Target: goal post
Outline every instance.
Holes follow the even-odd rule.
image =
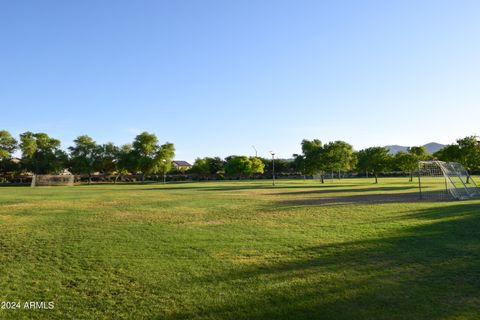
[[[33,175],[31,185],[31,187],[44,186],[73,186],[74,184],[74,175]]]
[[[419,161],[417,174],[419,187],[419,195],[421,199],[430,200],[468,200],[480,195],[480,191],[476,184],[462,164],[454,162],[432,161]]]

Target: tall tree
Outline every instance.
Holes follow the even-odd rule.
[[[373,147],[365,149],[358,152],[358,169],[361,171],[372,172],[375,178],[375,183],[378,183],[378,174],[386,171],[390,167],[392,158],[389,153],[389,150],[383,147]]]
[[[17,141],[13,138],[9,132],[5,130],[1,130],[0,133],[0,173],[4,173],[8,171],[13,169],[14,165],[11,161],[11,156],[13,152],[17,149]]]
[[[67,160],[67,154],[60,149],[60,141],[50,137],[44,133],[38,133],[26,132],[20,135],[20,149],[22,153],[22,163],[26,169],[38,174],[48,174],[61,172],[65,167]]]
[[[101,153],[100,154],[100,161],[99,167],[100,171],[106,174],[110,175],[114,173],[119,171],[119,157],[120,149],[112,143],[110,141],[109,143],[103,144],[100,148]]]
[[[431,155],[426,148],[427,147],[421,146],[414,146],[407,149],[408,153],[415,156],[415,157],[418,161],[431,159],[432,156]]]
[[[457,144],[448,145],[443,148],[435,153],[434,156],[440,160],[450,162],[458,162],[462,164],[468,171],[480,169],[480,143],[477,136],[469,136],[457,140]],[[467,177],[467,183],[469,183],[469,177]]]
[[[275,168],[275,172],[278,174],[291,172],[292,168],[292,161],[290,161],[286,159],[279,158],[275,158],[274,162]],[[268,174],[272,174],[273,168],[272,158],[263,158],[257,157],[263,162],[264,166],[264,172]]]
[[[468,136],[457,140],[458,145],[460,150],[460,160],[459,162],[463,164],[468,171],[476,170],[480,169],[480,146],[479,137],[475,136]],[[467,176],[467,183],[469,183],[470,176]]]
[[[458,145],[456,144],[449,144],[451,145],[447,145],[433,154],[434,158],[435,158],[442,161],[451,162],[460,162],[460,157],[461,159],[460,153],[460,149]]]
[[[89,182],[90,184],[92,173],[101,169],[101,163],[102,147],[98,145],[92,138],[87,135],[81,135],[74,140],[74,146],[69,147],[70,155],[70,159],[71,169],[73,173],[78,174],[88,174]]]
[[[230,156],[226,158],[225,170],[226,174],[231,176],[235,176],[235,175],[239,177],[246,176],[250,175],[252,172],[252,163],[250,159],[246,156]]]
[[[475,136],[466,136],[468,137],[456,140],[460,150],[460,162],[464,165],[467,170],[476,170],[480,168],[480,146],[479,137]]]
[[[206,158],[205,158],[207,162],[209,170],[209,173],[212,175],[216,175],[221,173],[224,171],[225,161],[223,160],[219,157],[215,157],[211,158],[212,157],[208,157]]]
[[[156,156],[156,160],[158,164],[157,171],[162,172],[164,176],[165,175],[172,169],[172,161],[175,154],[175,149],[173,144],[167,142],[161,146],[159,151]]]
[[[251,163],[250,168],[250,170],[249,175],[257,173],[260,174],[264,173],[265,164],[263,162],[260,158],[256,157],[250,157],[249,159]]]
[[[197,158],[194,163],[190,171],[193,173],[198,175],[198,176],[206,178],[209,174],[210,172],[208,163],[207,158]]]
[[[153,173],[157,171],[159,165],[157,156],[160,148],[157,138],[155,134],[151,134],[147,132],[143,132],[135,137],[133,144],[133,152],[136,164],[136,169],[142,173],[142,181],[146,180],[145,179],[145,175]]]
[[[403,151],[397,153],[393,158],[393,162],[394,166],[398,167],[402,172],[409,174],[409,181],[412,182],[413,180],[413,173],[418,167],[419,161],[431,159],[432,156],[424,146],[415,146],[407,149],[407,152]]]
[[[194,163],[190,171],[202,177],[207,178],[210,176],[214,176],[222,173],[226,162],[219,157],[206,157],[204,158],[197,158]]]
[[[336,141],[334,142],[330,142],[323,146],[323,150],[321,158],[322,163],[325,170],[336,172],[346,171],[351,170],[351,166],[353,161],[353,147],[349,144],[343,141]]]
[[[136,173],[136,161],[135,156],[133,152],[133,148],[131,144],[124,144],[119,148],[117,156],[117,175],[115,179],[115,184],[121,176],[128,173]]]
[[[165,170],[170,170],[171,166],[171,161],[174,155],[175,151],[173,144],[169,143],[159,146],[157,138],[155,134],[151,134],[147,132],[143,132],[135,137],[132,150],[136,164],[136,169],[142,173],[142,181],[144,181],[146,175]]]
[[[17,149],[18,144],[15,138],[13,138],[9,132],[5,130],[1,130],[0,133],[0,160],[2,160],[9,159],[14,151]]]
[[[302,146],[303,158],[304,172],[309,175],[320,174],[322,183],[324,183],[324,174],[325,168],[322,161],[323,151],[322,143],[319,139],[309,140],[303,139],[301,145]]]
[[[412,182],[413,180],[413,172],[418,166],[418,159],[415,154],[403,151],[399,151],[394,157],[394,163],[402,172],[410,174],[409,175],[409,181]]]
[[[294,171],[298,173],[298,172],[302,174],[304,176],[304,180],[306,177],[305,177],[307,174],[306,169],[305,156],[300,154],[293,154],[293,160],[294,158],[292,165]]]

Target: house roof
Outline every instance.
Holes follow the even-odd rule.
[[[192,166],[191,164],[185,161],[179,161],[175,160],[171,162],[177,166],[184,166],[182,167],[188,166]]]

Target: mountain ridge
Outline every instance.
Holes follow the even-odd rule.
[[[423,147],[425,147],[429,153],[433,154],[444,147],[446,146],[443,144],[438,143],[434,142],[429,142],[431,143],[424,144]],[[395,154],[401,151],[407,151],[409,147],[408,146],[394,145],[389,145],[385,146],[389,151],[390,154]]]

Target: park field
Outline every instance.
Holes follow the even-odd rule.
[[[416,182],[410,183],[407,178],[383,178],[376,186],[371,179],[327,180],[324,186],[313,180],[279,180],[274,188],[269,181],[250,181],[128,185],[84,185],[72,187],[0,187],[0,302],[0,319],[480,319],[480,200],[432,202],[418,200]],[[54,309],[24,309],[24,302],[54,302]],[[21,307],[15,308],[5,302],[19,302]]]

